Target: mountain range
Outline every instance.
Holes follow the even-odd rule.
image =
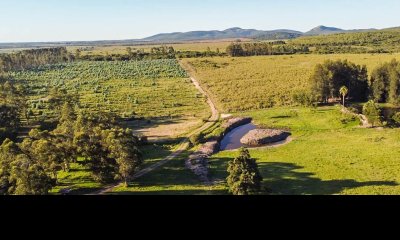
[[[321,25],[306,32],[302,32],[293,30],[283,29],[265,31],[253,29],[244,29],[236,27],[228,29],[221,31],[214,30],[210,31],[200,31],[182,32],[166,33],[158,34],[147,38],[141,39],[145,41],[156,42],[192,41],[197,40],[216,40],[225,39],[240,38],[263,39],[268,40],[291,39],[303,36],[326,35],[331,34],[351,32],[356,32],[375,31],[378,29],[362,29],[346,30],[338,28],[332,27],[323,26]]]
[[[96,41],[85,41],[51,42],[44,42],[40,43],[36,42],[32,43],[29,42],[25,43],[0,43],[0,49],[21,48],[57,47],[58,46],[82,46],[105,45],[143,45],[151,43],[176,43],[188,41],[203,41],[212,40],[235,39],[244,39],[242,38],[261,40],[277,40],[292,39],[304,36],[329,35],[330,34],[344,33],[363,32],[378,31],[378,29],[358,29],[348,30],[332,27],[323,26],[321,25],[306,32],[302,32],[293,30],[285,29],[270,30],[268,31],[252,29],[244,29],[237,27],[228,29],[221,31],[216,30],[206,31],[175,32],[173,33],[162,33],[142,39],[112,40]],[[400,28],[388,28],[379,30],[398,30]]]

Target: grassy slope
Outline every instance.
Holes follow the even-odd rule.
[[[268,126],[283,127],[290,127],[294,138],[293,142],[283,147],[272,149],[257,149],[251,150],[251,155],[258,161],[264,180],[264,185],[270,189],[274,194],[400,194],[400,177],[398,173],[400,169],[400,164],[398,160],[400,156],[400,129],[363,129],[358,127],[356,121],[343,125],[340,121],[341,115],[337,107],[327,107],[316,110],[308,109],[298,109],[299,117],[281,118],[288,109],[284,108],[279,108],[271,110],[249,112],[245,114],[254,117],[256,123]],[[225,171],[227,162],[236,156],[237,152],[221,152],[212,158],[212,173],[214,177],[222,179],[226,177]]]
[[[196,59],[184,59],[183,62],[192,64],[195,70],[193,73],[202,84],[210,91],[217,103],[217,107],[222,111],[229,112],[245,111],[266,108],[266,107],[286,105],[292,103],[292,94],[299,90],[307,89],[309,85],[308,81],[316,64],[321,63],[329,59],[347,59],[357,64],[366,64],[370,72],[381,63],[388,61],[394,58],[400,58],[400,54],[384,54],[380,55],[362,54],[338,54],[334,55],[304,55],[282,56],[268,56],[256,57],[234,58],[223,57]]]

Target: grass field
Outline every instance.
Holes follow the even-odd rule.
[[[236,115],[252,116],[256,124],[269,127],[290,129],[293,135],[294,140],[287,145],[276,148],[250,149],[251,156],[256,159],[264,179],[263,186],[267,189],[266,193],[276,195],[328,195],[332,194],[345,195],[368,195],[373,194],[382,195],[400,194],[400,177],[398,173],[400,169],[400,150],[400,129],[364,129],[359,127],[359,120],[343,116],[339,107],[333,106],[332,107],[306,108],[277,108],[260,111],[248,112]],[[210,178],[217,181],[213,187],[203,186],[194,175],[184,167],[184,156],[169,163],[163,168],[157,170],[148,175],[134,181],[128,188],[122,187],[116,188],[112,194],[153,195],[172,195],[211,194],[222,195],[227,194],[227,187],[225,181],[227,175],[226,171],[228,162],[238,155],[238,151],[227,151],[214,155],[210,160]],[[298,116],[288,117],[287,113],[297,111]],[[347,119],[345,123],[341,121]]]
[[[377,55],[365,54],[338,54],[334,55],[309,55],[275,56],[249,57],[237,58],[220,57],[196,59],[185,59],[181,61],[186,65],[191,66],[192,72],[202,84],[212,95],[217,104],[217,106],[221,111],[228,112],[244,111],[267,108],[275,106],[283,106],[293,104],[292,95],[298,91],[304,90],[309,87],[309,79],[316,64],[322,63],[326,60],[346,59],[357,64],[363,65],[367,65],[369,72],[370,72],[381,63],[389,61],[395,58],[400,59],[400,54],[381,54]]]
[[[293,134],[294,141],[287,145],[279,148],[267,149],[254,149],[250,151],[253,158],[257,159],[262,174],[264,178],[264,186],[273,194],[295,195],[312,194],[322,195],[329,194],[400,194],[400,177],[398,173],[400,169],[400,129],[365,129],[358,127],[358,121],[351,121],[345,124],[341,122],[342,117],[339,107],[324,107],[316,109],[300,108],[293,109],[298,112],[298,117],[287,117],[287,112],[293,110],[292,108],[276,108],[262,111],[246,112],[245,116],[252,116],[257,124],[272,127],[279,127],[289,128]],[[237,151],[225,151],[214,156],[211,160],[211,173],[214,178],[222,179],[226,178],[227,162],[237,156]]]
[[[109,194],[116,195],[202,195],[223,194],[227,193],[223,183],[215,186],[204,186],[199,180],[191,171],[185,168],[185,160],[189,153],[185,153],[180,157],[168,163],[164,166],[147,175],[140,178],[131,183],[129,187],[119,187]]]
[[[202,123],[202,119],[209,115],[209,110],[201,94],[199,94],[184,71],[175,60],[151,60],[153,61],[107,62],[80,62],[47,66],[32,70],[12,73],[12,77],[17,81],[24,82],[29,92],[30,104],[33,111],[37,118],[43,116],[50,116],[54,113],[46,108],[46,101],[50,87],[57,87],[79,95],[82,108],[92,112],[102,111],[115,113],[121,116],[128,116],[133,112],[135,116],[146,118],[145,127],[152,136],[158,131],[162,136],[175,135],[180,135]],[[137,128],[143,125],[135,122],[127,125]],[[172,127],[167,130],[158,129],[166,124]]]

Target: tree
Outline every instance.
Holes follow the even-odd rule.
[[[239,43],[233,43],[229,45],[226,50],[227,54],[233,57],[242,56],[244,55],[244,51],[242,45]]]
[[[116,177],[124,182],[125,186],[128,186],[128,182],[130,177],[135,174],[143,162],[142,155],[138,149],[139,139],[133,136],[132,130],[114,129],[108,132],[107,142],[107,146],[110,152],[110,157],[115,158],[118,165],[118,169]]]
[[[366,100],[368,91],[368,77],[367,70],[365,66],[356,65],[345,60],[343,61],[340,60],[336,61],[327,61],[323,64],[319,64],[315,67],[314,72],[311,78],[312,92],[316,96],[322,101],[326,103],[330,99],[341,98],[340,88],[345,85],[348,89],[347,94],[348,98],[354,101],[362,101]]]
[[[346,86],[344,86],[340,88],[340,95],[342,96],[343,100],[343,107],[345,107],[345,99],[347,95],[349,90],[348,89]]]
[[[229,163],[228,170],[229,175],[227,179],[229,190],[232,194],[237,195],[247,195],[256,194],[260,192],[261,188],[261,184],[263,179],[260,173],[255,159],[252,159],[249,152],[245,147],[240,150],[240,155]]]
[[[132,48],[131,47],[127,47],[126,50],[128,55],[131,56],[132,56],[133,52],[132,53]]]
[[[55,181],[48,175],[42,165],[30,156],[24,153],[19,146],[7,138],[0,147],[0,194],[5,195],[11,194],[12,195],[43,195],[48,194],[49,190],[55,185]]]
[[[79,60],[81,57],[81,49],[77,48],[79,49],[76,49],[75,54],[75,59]]]
[[[363,107],[363,114],[367,117],[369,122],[373,127],[381,124],[381,112],[378,105],[372,100],[368,101]]]
[[[328,69],[323,65],[318,63],[315,67],[313,74],[310,80],[312,85],[312,93],[318,100],[322,102],[327,103],[329,98],[330,92],[330,85],[331,74]]]

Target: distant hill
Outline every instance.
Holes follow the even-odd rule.
[[[366,32],[375,31],[378,29],[358,29],[346,30],[334,27],[329,27],[321,25],[321,26],[316,27],[305,33],[303,34],[307,36],[308,36],[327,35],[341,33],[347,33],[362,32]]]
[[[327,35],[329,34],[342,33],[347,31],[339,28],[331,27],[321,26],[323,25],[316,27],[305,33],[305,35]]]
[[[231,28],[221,31],[216,30],[208,31],[174,32],[176,33],[164,33],[141,39],[114,40],[94,41],[68,41],[59,42],[7,43],[0,43],[0,49],[36,48],[65,46],[93,46],[116,45],[139,45],[167,43],[178,43],[190,41],[203,41],[212,40],[235,39],[246,38],[260,40],[278,40],[303,38],[307,36],[321,36],[318,40],[331,41],[325,38],[325,36],[330,35],[349,33],[358,33],[387,31],[396,32],[400,32],[400,27],[396,27],[379,30],[375,29],[362,29],[346,30],[334,27],[327,27],[321,25],[305,33],[298,31],[286,29],[281,29],[266,31],[253,29]]]
[[[147,38],[141,39],[145,41],[156,42],[165,42],[184,41],[207,40],[229,39],[236,38],[249,38],[284,39],[297,37],[302,35],[302,33],[297,31],[284,29],[280,30],[266,31],[262,31],[254,29],[244,29],[235,27],[237,28],[232,28],[221,31],[216,30],[208,31],[200,31],[182,32],[168,33],[158,34]]]

